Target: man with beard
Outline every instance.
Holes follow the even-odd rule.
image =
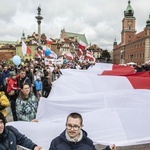
[[[68,115],[66,122],[66,127],[65,131],[62,132],[59,136],[52,140],[49,150],[82,150],[96,150],[95,146],[93,145],[93,141],[89,138],[87,136],[87,132],[82,129],[83,125],[83,121],[82,116],[78,113],[72,113]],[[116,148],[115,144],[113,144],[111,145],[106,147],[104,150],[116,150]]]

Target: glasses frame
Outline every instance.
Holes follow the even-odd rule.
[[[71,130],[73,128],[74,131],[77,131],[82,127],[77,125],[66,124],[66,129]]]

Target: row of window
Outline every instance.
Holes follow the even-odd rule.
[[[145,42],[138,42],[140,43],[135,43],[129,46],[127,46],[127,49],[133,49],[143,47],[145,46]]]
[[[144,55],[146,54],[142,53],[136,53],[134,54],[130,54],[128,55],[128,59],[144,59],[145,58]]]

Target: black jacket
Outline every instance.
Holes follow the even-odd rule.
[[[27,76],[23,78],[18,77],[17,80],[18,87],[21,87],[24,83],[28,83],[31,88],[31,81]]]
[[[50,79],[45,77],[42,82],[42,85],[43,91],[51,91],[52,85],[50,81]]]
[[[76,142],[78,143],[73,142],[69,142],[66,138],[65,134],[65,130],[64,132],[60,134],[61,135],[52,140],[49,150],[96,150],[95,146],[93,145],[93,141],[89,138],[87,137],[87,133],[83,130],[82,129],[83,133],[83,136],[81,140],[82,141]],[[109,146],[108,146],[103,150],[110,150]]]
[[[34,143],[24,135],[20,133],[17,129],[12,126],[6,126],[3,133],[1,134],[0,135],[0,150],[15,150],[17,149],[17,145],[20,145],[26,148],[28,148],[32,150],[33,150],[35,146],[38,146]]]

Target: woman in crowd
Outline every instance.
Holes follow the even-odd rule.
[[[18,121],[28,121],[37,122],[37,120],[35,119],[37,111],[38,103],[38,101],[34,94],[30,91],[30,87],[28,83],[24,83],[20,88],[21,88],[19,95],[19,96],[16,101],[16,110]]]

